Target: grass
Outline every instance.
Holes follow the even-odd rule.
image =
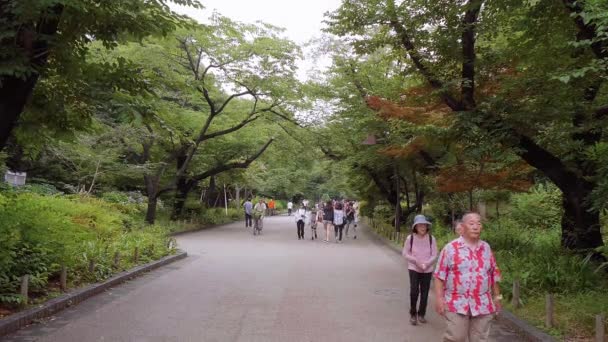
[[[595,326],[595,315],[602,312],[607,313],[608,309],[608,296],[605,291],[587,291],[570,295],[559,294],[555,295],[554,300],[555,305],[554,316],[555,328],[545,328],[545,297],[537,295],[535,296],[528,296],[522,300],[524,305],[517,309],[513,309],[511,303],[506,303],[505,307],[520,317],[553,336],[559,339],[571,341],[591,341]],[[608,325],[608,320],[603,324]]]

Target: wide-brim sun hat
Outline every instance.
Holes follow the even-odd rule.
[[[432,223],[428,221],[425,215],[416,215],[414,219],[414,221],[411,227],[412,229],[413,230],[417,224],[427,224],[429,228],[432,224]]]

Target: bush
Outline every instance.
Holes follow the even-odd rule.
[[[200,223],[204,225],[215,225],[228,223],[239,220],[243,218],[242,210],[233,208],[228,208],[228,212],[227,216],[225,208],[207,208],[202,210],[201,214],[199,216]]]
[[[560,237],[561,231],[559,225],[554,224],[551,228],[535,229],[522,228],[521,223],[516,221],[511,217],[506,217],[500,220],[488,223],[484,225],[483,239],[489,242],[496,255],[497,261],[503,273],[503,281],[501,285],[508,294],[514,279],[518,277],[523,292],[530,294],[551,292],[564,294],[575,293],[588,288],[607,286],[606,278],[594,271],[596,266],[587,259],[563,250],[560,245]]]
[[[530,192],[526,193],[517,194],[512,197],[512,207],[509,215],[522,229],[548,229],[560,226],[562,214],[560,203],[561,201],[561,192],[553,185],[544,185],[540,184],[535,186]]]
[[[19,278],[27,273],[31,276],[30,287],[33,291],[45,292],[49,277],[57,275],[62,263],[70,270],[70,279],[76,284],[87,281],[98,281],[106,278],[113,273],[112,265],[114,252],[119,251],[123,257],[132,255],[134,246],[140,247],[141,262],[149,261],[169,253],[166,247],[167,235],[160,227],[143,227],[143,220],[138,214],[138,210],[131,205],[115,204],[99,199],[74,195],[66,196],[46,196],[31,192],[8,191],[0,194],[0,302],[14,303],[14,294],[18,292]],[[95,264],[95,269],[92,273],[87,270],[91,259]],[[120,266],[128,267],[132,265],[127,261]]]

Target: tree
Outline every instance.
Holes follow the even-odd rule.
[[[87,65],[85,61],[90,42],[94,40],[102,42],[105,48],[115,48],[119,42],[126,39],[138,40],[153,34],[163,35],[174,30],[184,18],[170,11],[165,0],[146,1],[142,0],[104,0],[102,6],[100,1],[76,1],[60,0],[54,1],[32,0],[5,0],[0,3],[0,48],[2,60],[0,67],[0,113],[3,117],[0,121],[0,150],[4,148],[13,130],[40,80],[51,78],[58,75],[80,81],[87,72]],[[196,0],[172,0],[177,4],[200,7]],[[70,101],[69,92],[63,94],[66,100]],[[39,130],[41,126],[33,126]]]
[[[510,149],[531,166],[541,172],[561,189],[563,196],[562,245],[567,248],[583,251],[603,245],[598,213],[588,200],[598,185],[597,166],[586,158],[586,152],[600,142],[605,126],[602,119],[606,114],[606,61],[608,57],[606,33],[606,3],[600,1],[531,2],[509,1],[487,2],[480,0],[422,2],[385,0],[372,2],[353,0],[344,3],[330,18],[333,33],[350,37],[360,53],[388,46],[408,60],[408,72],[416,75],[434,90],[434,95],[448,107],[464,130],[474,127],[483,131],[504,147]]]

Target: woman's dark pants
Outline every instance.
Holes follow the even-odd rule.
[[[416,315],[424,317],[426,313],[429,292],[432,275],[432,273],[420,273],[409,269],[410,287],[410,315],[414,316]],[[418,298],[420,294],[420,305],[418,309],[417,308]]]
[[[297,223],[298,238],[304,238],[304,225],[305,225],[304,221],[300,220]]]

